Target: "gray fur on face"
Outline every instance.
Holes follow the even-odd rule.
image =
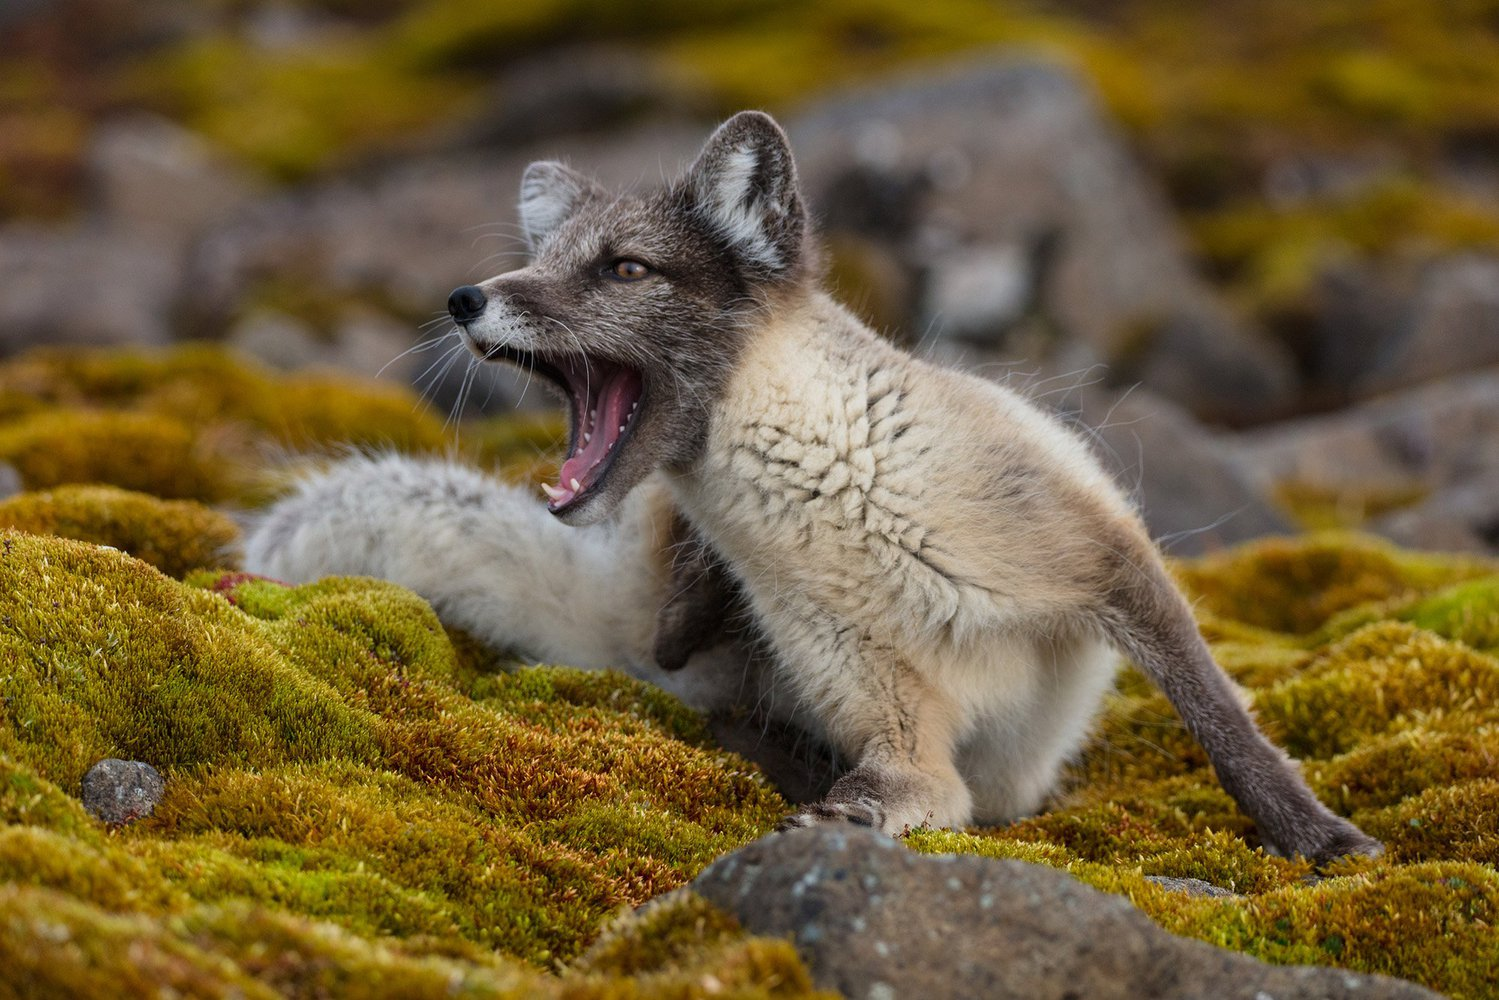
[[[647,195],[612,196],[590,179],[558,162],[533,163],[523,175],[519,212],[534,259],[528,266],[481,283],[490,300],[483,315],[464,326],[470,349],[483,358],[507,360],[558,382],[548,360],[579,358],[601,378],[620,367],[638,372],[645,388],[639,413],[600,482],[558,513],[569,524],[593,523],[611,512],[631,489],[657,468],[683,468],[698,454],[713,405],[738,354],[743,326],[783,290],[806,283],[814,263],[795,168],[785,135],[769,116],[745,111],[720,126],[683,177],[665,190]],[[642,281],[622,281],[610,271],[621,260],[640,262],[651,271]],[[575,411],[572,452],[578,451],[583,416]]]

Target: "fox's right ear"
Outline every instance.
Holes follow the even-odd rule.
[[[768,114],[748,110],[735,115],[717,129],[686,174],[685,183],[695,212],[738,256],[745,265],[768,276],[781,277],[793,271],[805,256],[807,222],[790,145],[782,129]]]
[[[519,218],[529,248],[534,254],[543,242],[598,188],[590,178],[557,161],[538,161],[528,165],[520,185]]]

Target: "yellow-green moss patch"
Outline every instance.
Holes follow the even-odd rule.
[[[363,447],[432,452],[449,446],[440,421],[425,412],[414,395],[401,387],[369,380],[311,375],[274,376],[256,364],[221,349],[199,345],[161,352],[39,350],[0,367],[0,459],[15,466],[27,489],[44,489],[68,483],[104,483],[161,497],[209,502],[257,499],[263,494],[266,462],[295,450],[315,451]]]
[[[229,517],[197,503],[165,500],[108,486],[68,486],[49,491],[20,494],[0,501],[0,527],[32,533],[54,535],[118,548],[177,578],[196,568],[228,566],[238,561],[239,528]]]
[[[10,824],[0,829],[0,874],[15,885],[70,897],[78,930],[127,927],[99,910],[162,920],[146,938],[173,953],[202,942],[181,933],[182,921],[211,907],[238,906],[282,929],[291,955],[321,941],[310,921],[329,921],[348,933],[351,963],[374,942],[393,941],[422,969],[495,951],[545,967],[570,958],[595,936],[603,917],[680,885],[713,858],[768,829],[786,806],[749,764],[707,745],[699,721],[668,696],[619,675],[538,669],[484,678],[482,701],[465,692],[476,685],[427,603],[395,585],[367,579],[332,579],[300,588],[231,576],[222,593],[181,584],[121,552],[57,537],[0,533],[0,591],[15,597],[0,620],[0,800]],[[145,760],[164,772],[167,792],[152,816],[103,838],[71,798],[87,768],[106,755]],[[787,956],[757,958],[764,946],[736,939],[729,948],[743,984],[779,981]],[[235,955],[257,982],[271,974]],[[225,941],[206,946],[222,965]],[[336,979],[357,970],[326,969]]]
[[[1165,927],[1271,961],[1326,964],[1405,977],[1458,997],[1493,997],[1493,956],[1499,953],[1495,908],[1499,903],[1499,661],[1493,657],[1494,564],[1403,552],[1381,543],[1341,535],[1264,541],[1178,567],[1178,575],[1196,597],[1216,653],[1245,688],[1264,728],[1297,757],[1318,796],[1387,844],[1383,858],[1335,863],[1326,880],[1309,883],[1306,862],[1269,857],[1258,849],[1255,828],[1217,784],[1205,757],[1164,698],[1131,669],[1108,700],[1096,735],[1050,810],[1004,828],[965,832],[915,831],[906,840],[914,849],[1015,857],[1059,867],[1100,888],[1126,895]],[[1200,899],[1166,891],[1144,880],[1149,874],[1197,878],[1241,894],[1237,899]]]

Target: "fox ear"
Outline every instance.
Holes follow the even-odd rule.
[[[774,277],[789,273],[801,259],[806,238],[806,221],[795,167],[788,140],[776,121],[762,112],[746,111],[731,117],[715,131],[684,178],[694,213],[751,267]]]
[[[599,189],[591,179],[560,162],[552,161],[539,161],[529,164],[520,184],[519,218],[528,246],[533,253],[576,209],[579,205]]]

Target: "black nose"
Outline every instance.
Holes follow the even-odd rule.
[[[448,311],[455,322],[464,323],[474,320],[484,312],[487,302],[487,296],[483,290],[473,285],[465,285],[457,288],[450,294],[447,304]]]

